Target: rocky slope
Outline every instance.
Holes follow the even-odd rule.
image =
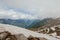
[[[60,39],[60,18],[55,18],[57,19],[51,19],[44,21],[47,23],[41,27],[35,28],[34,28],[29,29],[40,33],[51,35],[57,37],[58,35]]]
[[[31,36],[35,37],[31,39],[38,39],[39,37],[43,37],[42,38],[41,40],[44,38],[46,38],[48,40],[60,40],[59,38],[57,38],[50,36],[46,34],[39,33],[35,32],[22,28],[10,25],[0,24],[0,33],[5,31],[9,31],[7,32],[11,33],[11,35],[15,35],[22,34],[26,37],[29,38],[27,37]],[[9,36],[9,37],[13,39],[11,36]],[[37,38],[35,38],[36,36]],[[1,35],[0,34],[0,36],[1,36]],[[8,39],[9,39],[9,38],[8,37]],[[19,38],[18,37],[18,39],[19,39]]]

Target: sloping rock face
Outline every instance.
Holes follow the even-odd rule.
[[[41,39],[39,39],[41,36],[42,38],[46,38],[47,40],[60,40],[60,39],[57,38],[54,36],[54,37],[50,36],[46,34],[38,33],[37,32],[34,32],[26,29],[15,26],[12,26],[12,25],[5,25],[5,24],[0,24],[0,40],[20,40],[21,39],[21,40],[24,40],[25,39],[25,40],[31,40],[27,38],[31,35],[31,36],[34,36],[32,37],[33,39],[32,40],[41,40]],[[6,33],[7,35],[5,35]],[[1,31],[1,30],[3,30]],[[22,37],[20,38],[20,37]],[[19,38],[18,37],[19,37]],[[22,38],[22,39],[21,38]]]
[[[0,35],[0,40],[28,40],[23,34],[13,35],[10,33],[6,31],[5,32],[1,32]]]
[[[56,26],[55,26],[47,28],[41,29],[42,30],[38,29],[39,34],[40,33],[49,34],[57,33],[54,35],[59,36],[60,36],[60,25]]]
[[[7,31],[3,31],[5,32],[1,32],[0,35],[0,40],[46,40],[48,39],[36,37],[30,36],[28,38],[26,37],[22,34],[17,34],[13,35]]]

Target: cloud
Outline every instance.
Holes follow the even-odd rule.
[[[3,1],[0,0],[1,3],[0,4],[3,8],[7,8],[5,7],[9,8],[20,9],[24,9],[26,11],[31,13],[32,14],[33,14],[39,17],[40,18],[53,17],[60,17],[60,0],[1,0]],[[27,13],[20,13],[25,15]],[[12,17],[16,17],[17,13],[15,16]],[[14,14],[14,13],[13,12],[13,14]],[[27,16],[26,15],[26,17],[27,17]],[[29,14],[29,13],[28,13],[28,14]]]
[[[37,17],[32,15],[25,14],[21,12],[16,12],[11,9],[12,10],[0,10],[0,18],[4,18],[15,19],[37,19]]]

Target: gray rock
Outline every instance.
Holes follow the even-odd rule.
[[[18,34],[14,36],[18,39],[16,40],[28,40],[27,37],[26,37],[22,34]]]
[[[8,35],[10,35],[10,33],[6,31],[5,32],[1,32],[0,34],[0,38],[1,40],[5,40]]]

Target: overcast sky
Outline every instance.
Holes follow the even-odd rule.
[[[15,18],[16,17],[16,18],[29,18],[32,17],[33,20],[34,18],[39,18],[40,19],[40,18],[46,18],[46,17],[60,17],[60,0],[0,0],[0,13],[1,15],[0,16],[1,19],[2,17],[7,17],[8,15],[6,15],[7,13],[5,13],[5,12],[10,12],[10,13],[8,13],[10,15],[9,18]],[[1,11],[4,12],[3,14],[1,13]],[[21,17],[17,16],[17,15],[20,15]],[[15,12],[14,14],[13,12]],[[27,16],[27,15],[29,15]],[[11,11],[11,12],[10,11]],[[12,13],[13,13],[13,14]],[[3,15],[3,16],[2,15]],[[5,15],[6,15],[6,16]]]

